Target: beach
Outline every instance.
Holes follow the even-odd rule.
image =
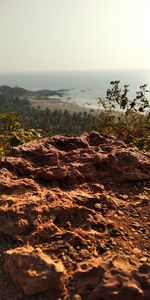
[[[32,96],[28,97],[29,102],[31,103],[32,107],[37,108],[39,107],[40,109],[44,110],[47,108],[53,111],[57,109],[58,110],[63,110],[61,111],[67,110],[71,113],[73,114],[74,113],[85,112],[90,113],[96,111],[98,111],[97,110],[90,107],[89,108],[82,105],[82,106],[77,104],[77,103],[67,101],[58,99],[57,98],[43,97],[41,98],[40,96],[39,98],[35,96]]]

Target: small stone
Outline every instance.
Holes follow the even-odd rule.
[[[78,294],[74,294],[73,296],[73,300],[82,300],[81,296]]]
[[[119,227],[120,230],[123,231],[124,231],[124,228],[123,227]]]
[[[99,210],[103,209],[102,208],[102,204],[98,203],[95,203],[95,208]]]
[[[147,262],[148,260],[148,258],[147,257],[143,257],[139,260],[142,262]]]
[[[114,218],[117,219],[118,217],[118,215],[116,214],[114,214]]]
[[[93,253],[94,256],[97,257],[98,257],[98,254],[96,250],[94,250]]]
[[[139,231],[139,232],[144,233],[146,233],[146,228],[141,227]]]
[[[132,225],[134,228],[140,228],[140,224],[137,222],[133,222]]]
[[[141,250],[139,248],[135,248],[132,250],[134,254],[141,254]]]
[[[119,209],[117,213],[119,214],[117,215],[121,215],[121,216],[125,214],[120,210]]]
[[[81,248],[78,244],[76,247],[77,250],[80,250]]]

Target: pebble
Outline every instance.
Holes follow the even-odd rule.
[[[80,250],[81,248],[78,244],[76,247],[77,250]]]
[[[124,228],[123,227],[119,227],[120,230],[123,231],[124,231]]]
[[[122,215],[121,216],[125,214],[120,210],[118,210],[118,215]]]
[[[137,222],[133,222],[132,225],[134,228],[140,228],[140,224]]]
[[[78,294],[74,294],[73,296],[73,300],[82,300],[81,296]]]
[[[116,218],[117,220],[118,216],[117,214],[116,214],[114,214],[114,218]]]
[[[148,260],[148,258],[147,257],[143,257],[139,260],[142,262],[147,262]]]
[[[96,203],[95,206],[95,208],[101,210],[102,208],[102,204],[98,203]]]
[[[141,254],[141,250],[139,248],[135,248],[132,250],[134,254]]]
[[[93,253],[94,256],[97,257],[98,257],[98,254],[96,250],[94,250]]]
[[[146,233],[146,228],[141,227],[139,231],[141,233]]]

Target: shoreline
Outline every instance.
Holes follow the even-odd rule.
[[[41,110],[45,110],[47,108],[53,111],[56,109],[64,111],[64,110],[68,110],[71,113],[78,113],[82,112],[91,113],[99,111],[99,109],[93,108],[90,107],[90,108],[83,106],[81,106],[78,104],[71,102],[55,98],[51,98],[43,97],[42,99],[34,96],[30,96],[29,98],[28,96],[28,100],[32,106],[32,107],[37,108],[39,107]]]

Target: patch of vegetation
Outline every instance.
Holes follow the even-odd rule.
[[[98,118],[95,128],[103,134],[106,134],[110,136],[114,136],[126,142],[127,143],[131,143],[141,149],[146,150],[150,150],[150,104],[146,96],[148,92],[146,84],[140,86],[139,92],[138,90],[134,99],[128,98],[129,86],[125,84],[123,90],[119,86],[120,81],[111,81],[111,88],[107,90],[106,97],[104,100],[98,97],[99,104],[103,107],[104,111],[103,117],[100,121]]]
[[[34,139],[37,139],[41,137],[41,133],[34,129],[25,129],[25,127],[21,119],[20,114],[16,113],[0,113],[0,157],[4,155],[8,149],[9,150],[12,147],[17,146],[22,143],[30,141]]]

